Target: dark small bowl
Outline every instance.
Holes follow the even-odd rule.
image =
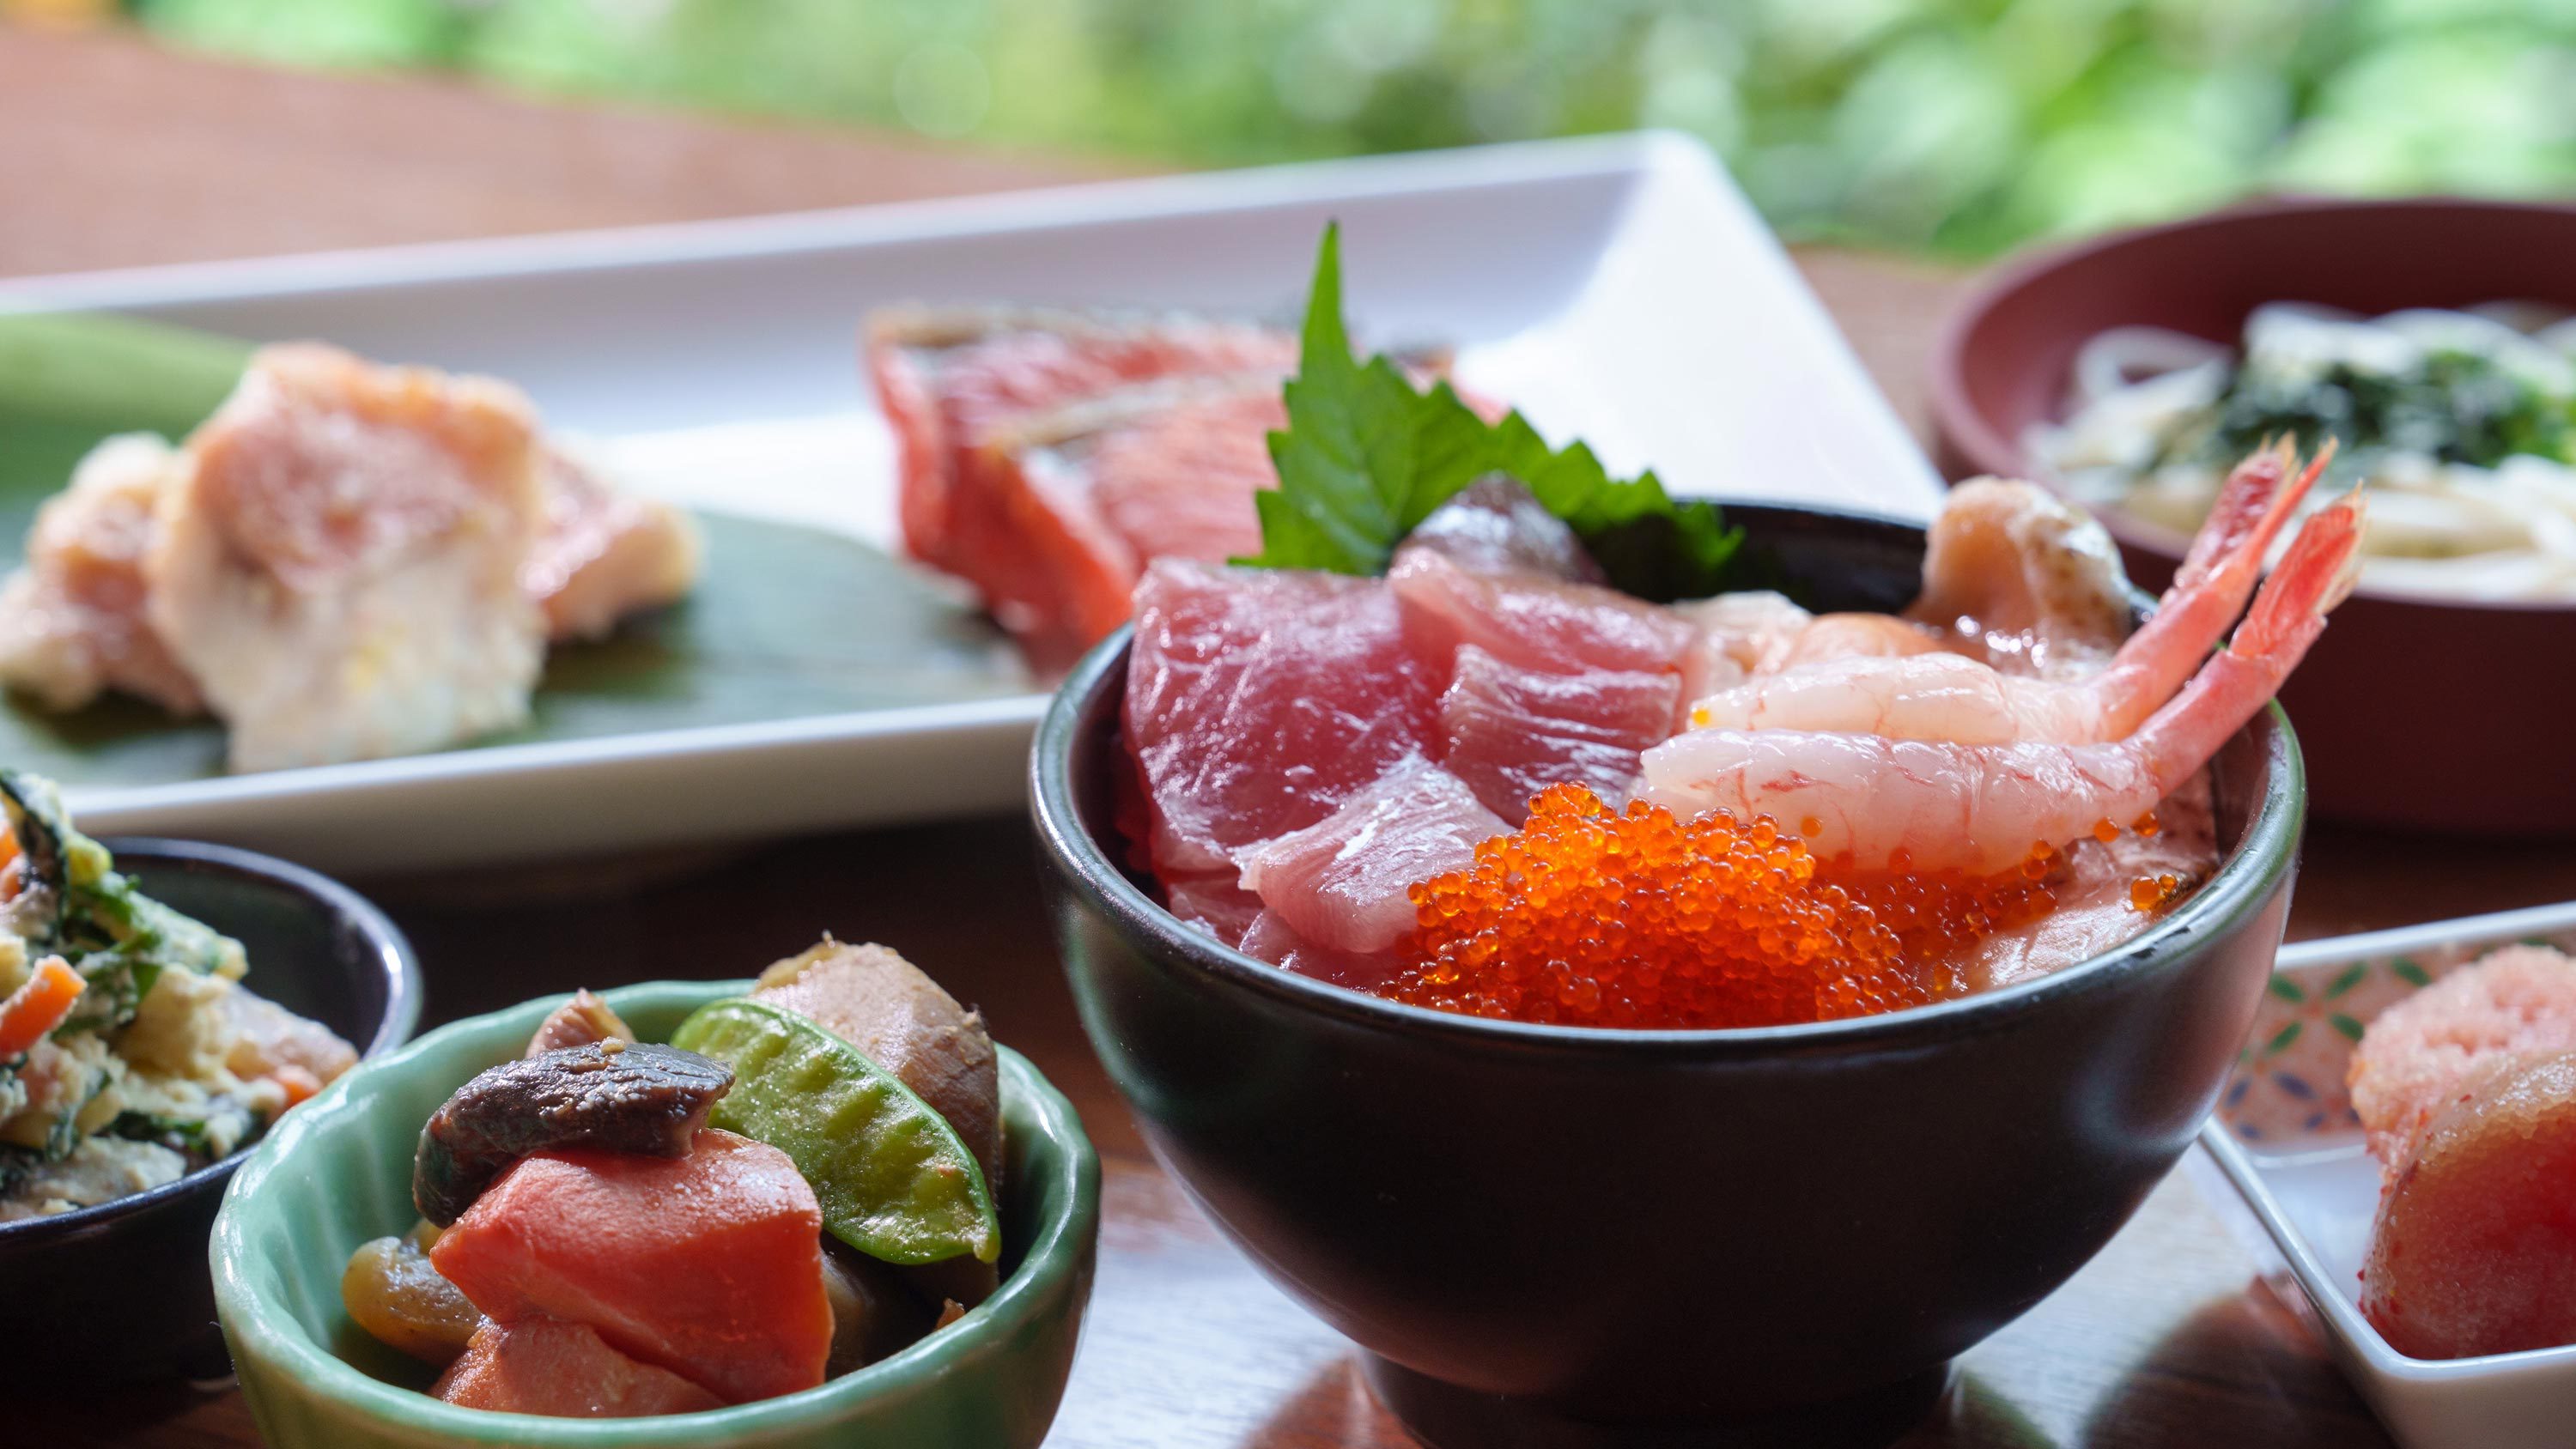
[[[2016,260],[1992,273],[1952,319],[1936,350],[1930,403],[1947,472],[2034,476],[2021,442],[2031,425],[2061,417],[2075,353],[2089,337],[2114,326],[2150,324],[2237,346],[2247,315],[2266,301],[2311,301],[2374,315],[2411,306],[2458,307],[2500,300],[2536,300],[2576,309],[2576,207],[2434,199],[2367,202],[2277,201],[2105,237]],[[2576,605],[2433,602],[2364,592],[2347,601],[2281,698],[2302,729],[2317,814],[2336,821],[2473,834],[2564,837],[2576,833],[2576,774],[2561,763],[2576,692]],[[2136,581],[2153,589],[2168,583],[2186,539],[2106,513]]]
[[[2194,1138],[2250,1028],[2285,918],[2303,814],[2299,752],[2279,711],[2268,710],[2223,749],[2213,769],[2227,860],[2209,883],[2146,933],[2106,956],[1981,996],[1873,1018],[1751,1031],[1625,1032],[1494,1022],[1412,1008],[1280,971],[1181,925],[1129,874],[1114,819],[1127,636],[1093,652],[1066,682],[1034,745],[1034,808],[1062,950],[1085,1028],[1158,1155],[1265,1274],[1363,1347],[1376,1390],[1423,1438],[1441,1446],[1708,1443],[1710,1433],[1798,1445],[1895,1436],[1942,1390],[1949,1360],[2041,1300],[2102,1247]],[[1791,585],[1830,607],[1886,609],[1916,591],[1924,535],[1888,520],[1744,505],[1728,513],[1778,558]]]
[[[250,1147],[162,1187],[58,1216],[0,1224],[0,1297],[24,1311],[18,1320],[42,1329],[16,1335],[0,1371],[13,1384],[51,1386],[221,1375],[228,1371],[216,1321],[208,1258],[208,1234],[226,1188]],[[291,1010],[324,1023],[373,1058],[404,1042],[418,1021],[422,980],[411,947],[397,927],[367,900],[335,881],[272,857],[212,844],[135,838],[106,840],[119,869],[137,878],[146,893],[242,941],[249,956],[248,986]]]

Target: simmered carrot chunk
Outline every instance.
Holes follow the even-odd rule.
[[[591,1327],[547,1318],[532,1318],[504,1325],[487,1319],[476,1330],[465,1353],[441,1377],[431,1391],[446,1402],[470,1408],[565,1417],[636,1417],[689,1412],[723,1407],[718,1397],[675,1373],[635,1360],[611,1347]]]
[[[565,1148],[529,1156],[510,1169],[440,1238],[431,1253],[434,1266],[486,1315],[508,1324],[543,1316],[589,1325],[615,1350],[686,1377],[729,1402],[748,1402],[821,1384],[833,1334],[820,1249],[821,1211],[813,1190],[783,1151],[711,1128],[700,1132],[688,1157],[673,1159]]]

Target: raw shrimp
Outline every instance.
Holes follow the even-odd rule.
[[[2030,484],[1986,478],[1963,483],[1951,492],[1929,530],[1922,593],[1904,615],[1961,651],[2019,672],[2052,678],[2090,672],[2128,635],[2130,597],[2116,548],[2102,527],[2079,509]]]
[[[2358,566],[2359,499],[2350,496],[2308,520],[2227,649],[2210,659],[2178,694],[2126,739],[2079,745],[2034,741],[1973,745],[1830,732],[1698,730],[1677,737],[1645,753],[1642,797],[1687,818],[1712,810],[1795,823],[1821,859],[1845,857],[1857,867],[1995,873],[2029,859],[2037,846],[2060,849],[2105,821],[2128,823],[2185,783],[2273,694],[2324,627],[2326,613],[2348,593]]]
[[[1931,656],[1949,651],[1952,645],[1926,628],[1897,616],[1873,613],[1832,613],[1817,616],[1766,661],[1760,674],[1798,668],[1824,661],[1854,658],[1902,659]]]
[[[1693,630],[1693,639],[1682,655],[1682,700],[1686,703],[1776,666],[1774,661],[1814,620],[1814,615],[1775,591],[1743,591],[1677,604],[1671,607]]]
[[[1688,728],[1868,733],[1898,739],[1989,745],[2025,740],[2078,745],[2125,738],[2184,684],[2243,607],[2273,541],[2331,456],[2331,446],[2295,477],[2296,459],[2286,444],[2252,454],[2235,469],[2156,615],[2123,644],[2108,667],[2084,678],[2056,679],[2009,674],[1958,654],[1935,651],[1899,656],[1874,647],[1748,679],[1697,702],[1686,715]]]

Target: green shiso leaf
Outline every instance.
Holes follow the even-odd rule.
[[[1264,549],[1241,564],[1368,575],[1384,571],[1400,541],[1444,502],[1483,476],[1499,473],[1516,478],[1587,544],[1616,587],[1643,598],[1666,600],[1718,593],[1743,537],[1712,503],[1673,500],[1651,470],[1634,479],[1614,479],[1585,444],[1553,449],[1517,411],[1489,423],[1442,381],[1422,390],[1386,355],[1355,360],[1344,321],[1337,223],[1324,232],[1303,327],[1299,373],[1284,387],[1289,426],[1268,439],[1281,486],[1256,495]]]

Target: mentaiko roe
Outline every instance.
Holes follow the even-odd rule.
[[[1413,1004],[1486,1017],[1636,1029],[1700,1029],[1796,1023],[1865,1015],[1921,1004],[1962,990],[1957,964],[1979,940],[2035,921],[2053,908],[2048,851],[2036,850],[2023,869],[1990,878],[1947,872],[1835,872],[1768,817],[1741,823],[1720,812],[1686,822],[1643,801],[1614,813],[1587,789],[1561,784],[1536,797],[1525,829],[1478,844],[1473,866],[1413,886],[1418,928],[1405,944],[1407,968],[1380,993]]]

